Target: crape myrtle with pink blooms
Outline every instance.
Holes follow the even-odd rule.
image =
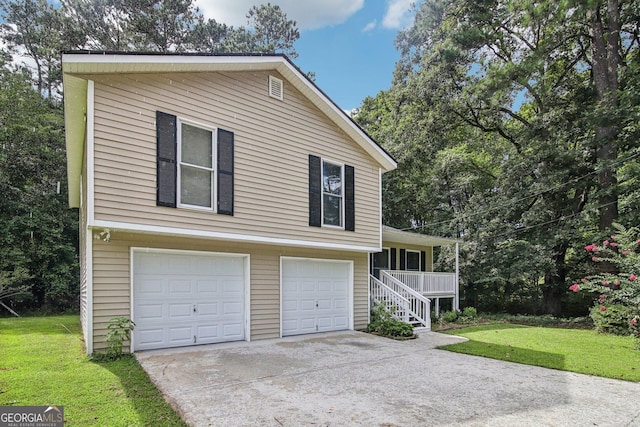
[[[640,341],[640,230],[636,227],[626,228],[619,224],[613,224],[616,233],[598,243],[591,243],[584,248],[593,262],[600,263],[602,272],[585,277],[568,287],[572,292],[590,292],[597,296],[594,306],[591,310],[591,316],[598,331],[623,335],[632,334]]]

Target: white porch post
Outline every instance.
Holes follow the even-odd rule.
[[[456,242],[455,247],[455,287],[454,308],[455,310],[459,310],[459,244],[460,243]]]
[[[436,302],[435,307],[435,313],[437,319],[439,316],[439,314],[440,298],[438,297],[435,298]]]

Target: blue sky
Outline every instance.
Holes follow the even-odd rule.
[[[271,4],[278,4],[290,19],[296,20],[302,36],[294,46],[300,56],[293,61],[305,72],[311,71],[316,73],[316,83],[341,109],[350,110],[359,107],[366,96],[373,96],[381,90],[389,88],[392,80],[394,67],[399,55],[393,43],[398,31],[412,23],[412,4],[414,0],[270,0]],[[259,4],[259,0],[195,0],[205,16],[233,26],[247,25],[246,12],[255,4]]]

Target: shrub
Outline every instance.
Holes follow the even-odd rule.
[[[123,352],[123,346],[125,341],[129,341],[131,333],[135,327],[135,323],[126,317],[115,317],[110,320],[107,328],[108,332],[106,336],[106,342],[108,346],[107,354],[107,358],[112,359],[117,359],[121,357]]]
[[[462,312],[462,316],[471,320],[475,319],[477,316],[477,312],[476,308],[472,307],[465,307]]]
[[[371,311],[371,322],[367,327],[366,331],[376,333],[383,336],[392,337],[411,337],[413,334],[413,327],[409,324],[395,318],[392,313],[396,311],[395,307],[388,308],[383,304],[377,302]]]
[[[616,335],[628,335],[631,333],[630,328],[630,320],[632,317],[632,308],[619,304],[607,305],[596,305],[591,310],[590,315],[593,320],[596,331],[603,333],[610,333]]]
[[[451,323],[455,322],[458,318],[459,316],[459,312],[455,310],[451,311],[446,311],[441,314],[441,317],[443,321],[447,323]]]
[[[634,227],[628,229],[618,224],[614,224],[617,233],[602,241],[601,245],[593,243],[584,247],[593,262],[603,263],[602,273],[587,276],[569,286],[570,290],[574,292],[586,291],[598,295],[590,314],[593,320],[597,330],[622,335],[632,333],[640,341],[640,332],[637,326],[640,316],[640,281],[637,276],[640,272],[640,230]]]

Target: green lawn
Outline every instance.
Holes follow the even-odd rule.
[[[600,334],[592,330],[537,327],[507,324],[491,324],[468,327],[444,332],[454,335],[464,336],[471,341],[440,347],[450,351],[521,363],[611,378],[640,382],[640,351],[634,350],[634,338]]]
[[[63,405],[68,426],[86,426],[90,425],[111,426],[176,426],[185,425],[178,416],[168,405],[134,358],[128,355],[117,361],[96,363],[84,355],[78,315],[22,318],[0,318],[0,405]]]

